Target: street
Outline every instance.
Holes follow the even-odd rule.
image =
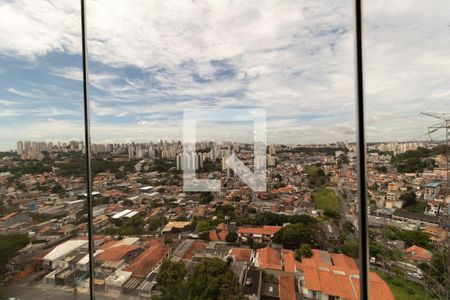
[[[32,286],[10,286],[5,289],[7,297],[14,297],[21,300],[46,300],[50,299],[59,300],[86,300],[90,299],[88,293],[88,289],[81,289],[81,292],[77,293],[76,297],[74,297],[73,289],[65,287],[54,287]],[[120,294],[115,295],[111,294],[106,295],[104,292],[95,292],[96,299],[104,300],[119,299],[131,300],[144,299],[139,297],[137,297]]]

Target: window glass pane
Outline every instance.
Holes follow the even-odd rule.
[[[368,119],[367,136],[369,141],[368,162],[370,206],[369,226],[370,240],[370,267],[375,274],[370,283],[371,297],[389,299],[379,287],[375,277],[379,276],[388,282],[395,299],[424,299],[431,298],[448,299],[450,290],[449,269],[448,224],[448,149],[445,135],[449,125],[450,103],[448,99],[449,90],[447,82],[450,57],[446,48],[450,42],[448,18],[444,12],[449,9],[448,4],[443,2],[399,1],[367,1],[365,8],[365,51],[367,115]]]
[[[23,299],[88,299],[87,285],[87,244],[85,206],[85,182],[83,144],[83,111],[81,75],[80,12],[79,1],[1,1],[0,6],[0,113],[0,218],[0,298]]]
[[[148,296],[160,293],[168,299],[198,296],[205,291],[226,295],[206,279],[211,269],[218,270],[213,276],[227,283],[226,293],[253,296],[292,298],[296,294],[315,299],[325,297],[354,299],[359,290],[355,124],[353,20],[353,1],[255,1],[251,2],[131,1],[88,1],[93,169],[95,198],[94,227],[99,240],[95,262],[96,283],[99,294]],[[262,178],[265,191],[259,190]],[[166,273],[179,275],[170,279]]]

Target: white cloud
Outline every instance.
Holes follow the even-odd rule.
[[[73,80],[82,81],[83,79],[83,73],[81,68],[75,67],[65,67],[67,68],[54,69],[53,72],[54,75],[59,76],[64,78]]]
[[[0,36],[0,49],[3,54],[22,57],[30,59],[35,59],[39,56],[47,54],[53,51],[75,53],[79,52],[81,48],[80,43],[80,31],[79,2],[75,1],[49,1],[20,0],[16,1],[3,1],[0,5],[0,30],[2,33]]]
[[[31,93],[25,91],[14,89],[16,88],[7,88],[7,90],[8,92],[13,94],[16,95],[24,97],[32,97],[35,96]]]
[[[144,75],[139,78],[132,78],[110,71],[90,74],[91,85],[109,96],[93,94],[92,110],[97,117],[136,116],[137,121],[125,127],[139,138],[140,133],[131,129],[138,121],[140,125],[158,125],[161,120],[150,121],[144,118],[157,114],[176,115],[184,108],[205,107],[237,107],[241,106],[264,107],[268,109],[270,134],[279,142],[321,142],[344,138],[351,140],[355,133],[353,57],[352,1],[183,1],[122,1],[90,0],[87,4],[90,60],[118,69],[127,66],[139,69]],[[423,132],[428,121],[419,115],[419,111],[448,111],[450,107],[448,79],[450,75],[450,29],[447,13],[450,8],[450,3],[394,0],[368,1],[365,7],[365,60],[368,127],[368,138],[374,140],[411,138]],[[80,53],[79,1],[19,0],[0,3],[0,53],[32,60],[53,52]],[[57,76],[81,81],[80,68],[68,67],[54,71]],[[210,62],[223,61],[234,75],[216,78],[221,67]],[[173,137],[179,128],[173,128],[171,135],[165,127],[165,135]],[[109,138],[113,138],[107,129],[98,129]],[[11,93],[25,96],[24,92],[13,89]],[[104,124],[105,128],[115,128],[115,124]],[[316,116],[309,119],[301,116]]]

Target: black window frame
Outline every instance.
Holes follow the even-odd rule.
[[[368,206],[367,197],[366,147],[365,130],[365,116],[363,62],[363,45],[362,32],[363,28],[362,19],[362,0],[353,0],[354,13],[355,67],[355,91],[357,134],[357,163],[359,214],[359,233],[360,299],[369,299],[369,288],[368,284],[369,264],[368,225],[368,219],[367,210]],[[81,24],[83,79],[84,128],[85,147],[86,153],[86,184],[88,213],[89,267],[89,281],[90,299],[95,299],[94,270],[94,262],[93,215],[92,190],[91,157],[90,120],[89,97],[88,58],[86,6],[86,0],[81,0]]]

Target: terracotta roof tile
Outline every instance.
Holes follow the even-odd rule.
[[[281,251],[282,255],[284,271],[287,272],[295,272],[296,270],[296,264],[295,255],[294,251],[285,249],[282,249]]]
[[[237,231],[242,234],[256,234],[269,235],[273,235],[277,232],[283,227],[279,226],[264,226],[262,227],[258,227],[246,228],[246,227],[237,229],[239,230]]]
[[[207,244],[203,242],[197,241],[195,242],[194,242],[192,246],[189,250],[183,257],[183,259],[190,260],[192,259],[196,251],[202,249],[206,248]]]
[[[125,270],[131,272],[133,277],[143,278],[147,277],[150,272],[159,264],[170,251],[170,247],[163,243],[159,243],[152,246],[137,257]]]
[[[257,250],[258,251],[259,259],[259,266],[262,270],[263,269],[282,270],[281,258],[280,253],[279,251],[273,248],[269,247],[265,247]]]
[[[359,271],[355,261],[351,258],[342,254],[331,254],[325,251],[314,249],[312,258],[302,258],[302,262],[297,264],[297,268],[303,271],[305,287],[310,290],[321,291],[325,294],[329,295],[338,296],[344,299],[353,300],[359,299]],[[395,299],[388,285],[377,274],[370,272],[369,279],[370,292],[373,299],[393,300]]]
[[[280,275],[279,278],[279,282],[280,300],[295,300],[297,299],[296,295],[295,280],[293,276],[285,275]]]
[[[121,246],[107,248],[106,250],[96,256],[96,259],[100,261],[121,261],[127,254],[141,248],[139,246],[129,245],[119,245]]]
[[[411,260],[424,261],[426,261],[431,260],[432,256],[432,253],[426,249],[423,248],[416,245],[414,245],[408,248],[409,249],[404,250],[405,253],[407,258]]]
[[[231,255],[235,261],[243,261],[250,262],[253,251],[252,249],[244,248],[232,248],[229,253],[230,257]]]
[[[210,230],[209,235],[209,240],[212,241],[220,241],[220,239],[217,232],[215,231],[217,230]]]

